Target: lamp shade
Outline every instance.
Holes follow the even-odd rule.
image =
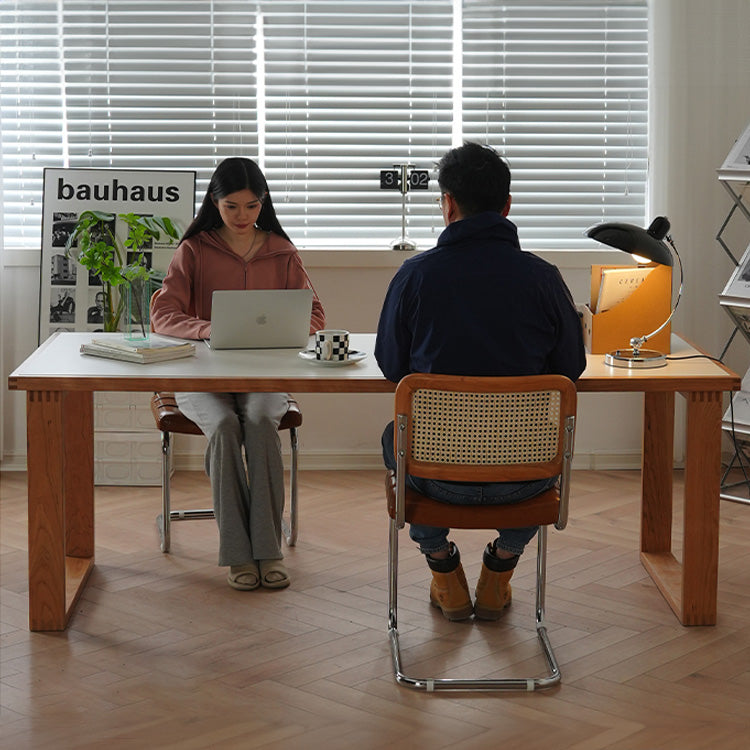
[[[673,265],[672,255],[667,245],[662,241],[669,231],[670,223],[666,217],[656,217],[647,230],[632,224],[611,222],[595,225],[586,231],[586,235],[597,241],[623,251],[644,257],[653,262],[669,266]]]

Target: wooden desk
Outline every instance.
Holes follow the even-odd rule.
[[[213,352],[199,345],[196,357],[147,365],[80,356],[79,345],[92,337],[87,333],[59,333],[51,337],[9,376],[9,389],[27,391],[29,572],[29,621],[31,630],[64,630],[94,563],[93,392],[179,390],[218,392],[239,391],[353,393],[393,392],[395,385],[385,380],[373,357],[374,334],[354,334],[350,345],[370,355],[362,362],[345,367],[325,367],[303,361],[294,350]],[[641,561],[683,625],[708,625],[716,623],[722,392],[740,389],[740,377],[706,358],[672,361],[664,368],[636,371],[604,366],[602,355],[591,355],[585,372],[577,384],[579,392],[644,392],[641,546]],[[674,408],[677,391],[687,399],[687,422],[683,561],[681,565],[671,553]],[[697,351],[673,336],[672,356],[696,355]]]

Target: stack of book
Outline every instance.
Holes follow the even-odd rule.
[[[94,356],[139,363],[150,363],[192,356],[195,352],[195,344],[190,341],[186,341],[164,337],[152,334],[147,341],[130,342],[123,337],[116,336],[105,338],[93,338],[91,342],[82,344],[80,348],[80,353]]]

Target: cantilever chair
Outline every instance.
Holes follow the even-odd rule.
[[[570,475],[575,430],[576,388],[565,376],[547,375],[520,377],[477,377],[413,374],[401,379],[395,394],[395,445],[397,469],[386,474],[386,494],[390,519],[388,572],[389,580],[389,635],[395,680],[400,684],[422,690],[533,690],[552,686],[560,681],[560,672],[545,626],[547,525],[563,529],[567,522]],[[464,679],[447,677],[412,677],[403,672],[397,617],[398,532],[408,522],[448,528],[484,529],[509,528],[539,525],[537,547],[535,626],[548,671],[544,676]],[[452,505],[430,499],[406,486],[406,475],[466,483],[517,481],[559,476],[559,486],[528,500],[508,505]]]
[[[151,408],[157,428],[161,433],[162,459],[161,485],[162,491],[162,511],[157,517],[157,527],[159,532],[161,552],[170,552],[171,540],[171,522],[181,520],[197,520],[214,518],[213,508],[178,510],[171,509],[170,481],[171,477],[172,434],[203,435],[200,427],[182,413],[177,404],[174,392],[154,392],[151,401]],[[290,493],[288,518],[282,518],[282,532],[288,546],[295,546],[298,534],[298,429],[302,423],[302,414],[298,404],[290,395],[287,410],[278,427],[279,431],[289,430],[291,451],[290,462]],[[151,297],[150,303],[151,308],[160,290],[156,290]]]
[[[214,517],[213,508],[178,510],[171,509],[170,483],[172,434],[177,433],[182,434],[203,435],[201,428],[182,413],[176,402],[174,392],[154,392],[151,401],[151,408],[157,427],[161,433],[162,457],[162,511],[157,517],[157,525],[160,537],[160,547],[163,552],[169,552],[171,543],[171,522],[181,520],[200,520]],[[288,409],[281,421],[278,430],[289,430],[291,448],[290,471],[290,479],[289,518],[282,518],[282,532],[288,546],[295,546],[298,533],[298,438],[297,429],[302,423],[302,414],[296,401],[290,395]]]

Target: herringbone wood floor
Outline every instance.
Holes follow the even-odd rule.
[[[294,583],[286,591],[235,592],[224,583],[224,571],[215,566],[216,534],[213,520],[174,525],[172,555],[160,553],[154,521],[159,505],[158,488],[97,488],[97,567],[65,633],[29,633],[27,627],[25,474],[2,473],[0,735],[5,748],[181,748],[404,748],[418,746],[464,750],[479,748],[578,750],[747,749],[750,718],[750,507],[722,502],[718,626],[682,628],[638,562],[638,472],[574,472],[571,520],[567,531],[550,533],[548,621],[563,675],[563,685],[542,693],[418,694],[393,683],[386,632],[386,522],[380,472],[302,472],[299,545],[286,553]],[[514,604],[501,624],[449,623],[427,604],[428,570],[411,544],[403,539],[400,614],[405,662],[423,671],[457,668],[472,674],[539,668],[533,625],[533,556],[531,547],[514,578]],[[202,474],[184,473],[174,476],[175,506],[205,506],[208,485]],[[456,533],[472,588],[488,532]]]

